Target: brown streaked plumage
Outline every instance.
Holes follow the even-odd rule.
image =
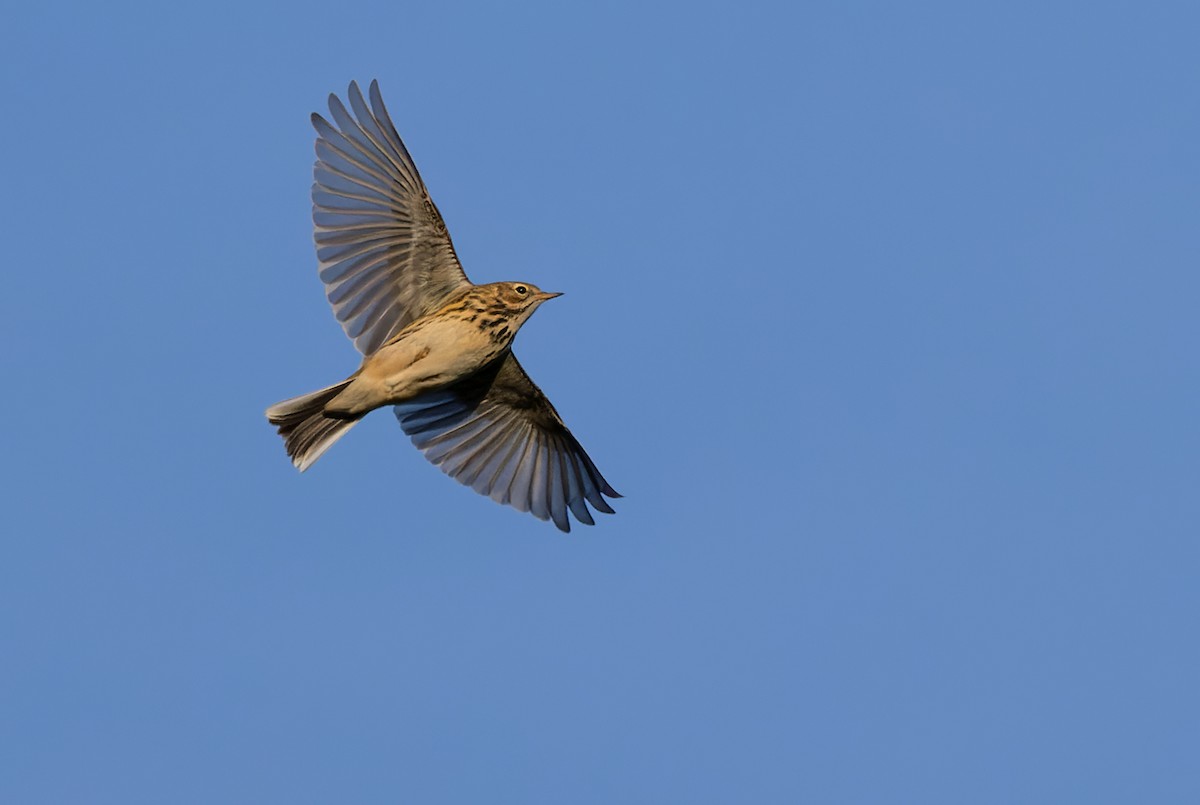
[[[371,83],[369,106],[355,82],[347,92],[353,116],[336,96],[330,95],[331,123],[315,113],[311,118],[318,134],[312,193],[314,228],[320,275],[335,316],[364,357],[359,370],[338,384],[279,403],[266,410],[296,467],[304,471],[368,412],[390,404],[405,432],[432,463],[476,491],[570,531],[569,511],[583,524],[595,524],[587,506],[612,514],[605,497],[618,498],[545,396],[525,373],[510,349],[516,333],[542,303],[559,295],[519,281],[472,285],[460,266],[444,222],[384,107],[376,81]]]

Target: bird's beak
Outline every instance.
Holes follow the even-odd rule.
[[[552,293],[546,292],[539,292],[538,297],[539,301],[544,301],[558,297],[564,294],[561,292]]]

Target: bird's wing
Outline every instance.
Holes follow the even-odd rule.
[[[552,519],[559,529],[569,532],[568,508],[581,523],[595,524],[587,504],[602,512],[614,513],[602,496],[621,497],[609,485],[547,399],[510,352],[479,373],[444,390],[393,406],[400,424],[425,457],[455,479],[498,502],[532,513],[541,520]]]
[[[471,284],[458,261],[447,229],[383,104],[377,82],[370,83],[370,109],[356,83],[349,85],[348,96],[353,117],[338,98],[331,94],[329,105],[333,123],[314,113],[311,120],[318,134],[312,193],[314,232],[320,276],[337,319],[363,355],[371,354],[413,320],[436,309],[453,293]]]

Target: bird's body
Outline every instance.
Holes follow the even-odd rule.
[[[426,393],[440,390],[478,372],[508,350],[519,327],[539,304],[558,295],[542,293],[535,286],[519,283],[494,283],[486,286],[476,286],[439,309],[412,322],[391,340],[366,357],[346,388],[324,407],[325,413],[339,417],[357,417],[382,406],[405,402]]]
[[[312,118],[319,134],[313,191],[315,236],[326,292],[336,315],[365,356],[358,370],[341,383],[276,404],[267,410],[298,469],[305,470],[368,412],[390,404],[416,445],[447,473],[481,493],[569,529],[568,510],[581,522],[593,524],[586,503],[601,511],[613,512],[602,496],[618,497],[513,356],[510,346],[518,330],[544,301],[559,296],[523,282],[470,283],[459,265],[442,220],[388,116],[373,81],[370,110],[355,83],[348,92],[357,121],[333,95],[329,105],[340,131],[316,114]]]

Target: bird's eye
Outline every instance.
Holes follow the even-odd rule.
[[[527,288],[523,285],[519,285],[515,287],[515,290],[518,294],[523,295],[527,293]]]

